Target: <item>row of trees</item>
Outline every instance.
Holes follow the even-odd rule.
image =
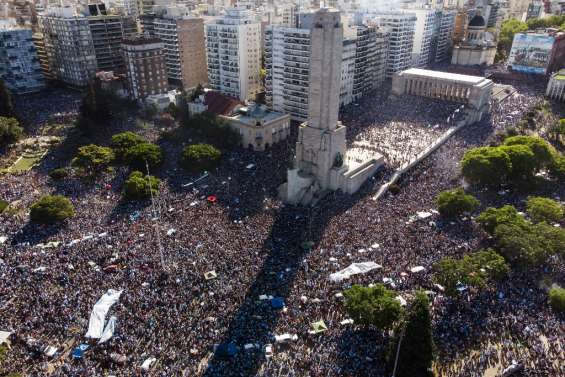
[[[389,371],[394,371],[396,377],[433,376],[432,365],[434,354],[434,348],[431,325],[430,304],[428,297],[424,292],[417,292],[408,309],[404,309],[394,291],[387,289],[382,283],[371,287],[364,287],[356,284],[344,291],[345,303],[345,309],[356,324],[363,326],[373,326],[383,331],[395,329],[395,335],[390,343],[389,351],[387,353],[387,363]]]
[[[505,183],[521,183],[531,181],[535,174],[543,169],[549,169],[553,176],[560,177],[557,166],[559,155],[546,141],[539,137],[531,136],[513,136],[505,139],[502,145],[498,146],[473,148],[466,151],[461,162],[462,175],[472,184],[495,187]]]

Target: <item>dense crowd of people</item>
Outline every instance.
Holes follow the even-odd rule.
[[[55,192],[71,198],[77,215],[59,228],[27,224],[24,214],[1,217],[0,236],[6,237],[0,248],[0,331],[13,331],[12,347],[1,367],[28,375],[92,376],[97,375],[132,376],[146,371],[154,376],[384,376],[384,357],[390,334],[353,325],[343,307],[341,291],[352,284],[384,283],[408,301],[416,289],[426,289],[432,299],[434,339],[438,349],[437,371],[440,376],[483,376],[488,368],[499,372],[515,360],[524,364],[526,376],[563,376],[563,324],[546,303],[544,291],[534,276],[516,272],[495,286],[478,292],[466,291],[450,299],[432,282],[432,266],[444,256],[458,256],[481,248],[489,240],[469,218],[447,223],[433,213],[435,195],[458,184],[458,162],[466,149],[487,143],[504,122],[515,122],[542,98],[540,90],[517,86],[517,93],[494,107],[489,117],[460,131],[403,179],[400,192],[374,202],[371,195],[410,154],[447,127],[444,121],[457,106],[414,97],[391,99],[373,95],[342,114],[350,145],[359,140],[380,145],[388,165],[352,196],[332,193],[316,206],[300,208],[286,206],[277,199],[277,188],[284,180],[295,136],[263,153],[237,151],[229,152],[219,170],[207,176],[190,176],[168,164],[159,174],[164,181],[156,205],[122,202],[120,189],[128,173],[120,167],[115,173],[101,175],[94,184],[74,177],[53,183],[44,172],[57,164],[52,160],[24,175],[3,177],[0,197],[24,209],[44,193]],[[85,337],[93,305],[109,289],[124,290],[109,314],[118,317],[115,335],[103,345]],[[383,267],[338,283],[328,280],[329,275],[355,262],[374,261]],[[488,205],[524,199],[517,193],[485,198]],[[556,261],[546,267],[545,275],[563,280],[563,264]],[[91,345],[82,358],[72,358],[71,351],[83,343]],[[549,187],[548,195],[565,197],[564,188]],[[410,221],[419,210],[433,214],[424,220]],[[313,323],[323,321],[328,330],[315,333]],[[47,346],[56,347],[57,353],[51,357],[44,354]],[[276,342],[275,335],[290,334],[290,340]],[[404,149],[406,154],[395,154],[396,147]],[[214,203],[207,198],[210,194],[218,198]]]

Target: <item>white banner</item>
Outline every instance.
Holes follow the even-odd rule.
[[[90,316],[88,333],[84,336],[92,338],[101,338],[103,334],[104,330],[105,317],[109,310],[112,305],[118,301],[120,296],[123,291],[119,290],[109,289],[98,301],[94,306]]]
[[[371,261],[371,262],[354,263],[342,270],[337,272],[330,275],[329,279],[334,282],[339,282],[345,279],[347,279],[351,276],[357,274],[363,274],[368,272],[374,269],[382,268],[382,266]]]

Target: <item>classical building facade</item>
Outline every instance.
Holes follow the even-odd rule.
[[[414,68],[411,68],[395,75],[393,79],[392,88],[392,93],[396,95],[400,95],[407,94],[442,99],[449,101],[462,103],[466,105],[471,109],[482,115],[489,109],[489,103],[493,85],[492,81],[483,77],[458,74]]]
[[[546,92],[546,96],[553,99],[560,101],[565,102],[565,68],[551,75],[550,79],[547,86]]]
[[[458,65],[493,65],[496,53],[496,43],[492,34],[486,32],[486,22],[482,16],[476,15],[470,21],[466,30],[464,40],[454,46],[451,63]]]

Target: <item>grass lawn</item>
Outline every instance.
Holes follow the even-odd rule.
[[[47,150],[41,150],[39,151],[31,151],[33,152],[28,151],[24,152],[9,168],[1,170],[3,171],[1,172],[12,173],[27,172],[41,160],[45,154]]]

